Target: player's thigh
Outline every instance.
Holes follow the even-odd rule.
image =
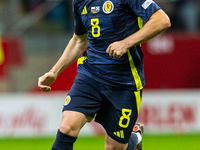
[[[125,144],[121,143],[118,142],[113,139],[106,134],[105,141],[105,150],[126,150],[126,149],[128,145],[128,143]]]
[[[63,133],[73,136],[77,137],[79,133],[81,128],[84,126],[87,121],[87,116],[86,116],[82,113],[74,111],[63,111],[62,122],[61,121],[60,131]]]
[[[73,85],[68,93],[67,97],[66,97],[64,106],[63,107],[63,120],[61,126],[62,130],[64,130],[64,133],[68,133],[70,135],[78,135],[79,132],[82,127],[87,121],[90,122],[93,118],[98,110],[100,109],[102,101],[99,93],[98,86],[95,80],[87,76],[82,74],[78,74],[75,80]]]
[[[76,77],[76,78],[73,85],[67,95],[63,109],[63,111],[74,111],[79,112],[86,115],[90,117],[89,122],[95,116],[96,112],[100,109],[102,104],[102,100],[99,90],[97,82],[93,79],[87,76],[82,74],[78,74]]]

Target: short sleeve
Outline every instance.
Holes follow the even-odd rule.
[[[152,0],[122,0],[125,5],[129,7],[130,7],[130,8],[135,14],[143,19],[143,20],[148,21],[152,14],[159,9],[161,8]]]
[[[76,31],[74,31],[76,35],[81,35],[86,33],[87,31],[85,27],[84,26],[82,21],[78,10],[79,10],[79,8],[77,4],[76,5],[76,0],[73,1],[73,5],[74,19],[74,30]]]

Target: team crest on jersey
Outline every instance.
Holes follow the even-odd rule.
[[[106,1],[103,5],[103,9],[104,13],[108,14],[112,12],[114,8],[114,4],[110,1]]]
[[[69,104],[71,100],[71,97],[68,95],[65,100],[65,105],[64,103],[65,106]]]
[[[99,12],[100,10],[100,6],[94,6],[96,7],[91,7],[91,12],[94,14]]]

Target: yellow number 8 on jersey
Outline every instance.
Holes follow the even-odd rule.
[[[93,37],[99,37],[100,35],[100,29],[99,22],[99,18],[93,18],[92,20],[91,18],[92,32]]]

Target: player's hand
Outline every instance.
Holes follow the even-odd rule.
[[[46,73],[38,79],[38,87],[44,92],[49,92],[51,89],[51,87],[50,87],[52,84],[56,79],[56,75],[52,72],[47,72],[49,73]]]
[[[125,43],[124,41],[116,41],[118,42],[111,43],[108,47],[106,51],[110,56],[115,58],[119,58],[124,54],[126,53],[128,49],[126,48]]]

